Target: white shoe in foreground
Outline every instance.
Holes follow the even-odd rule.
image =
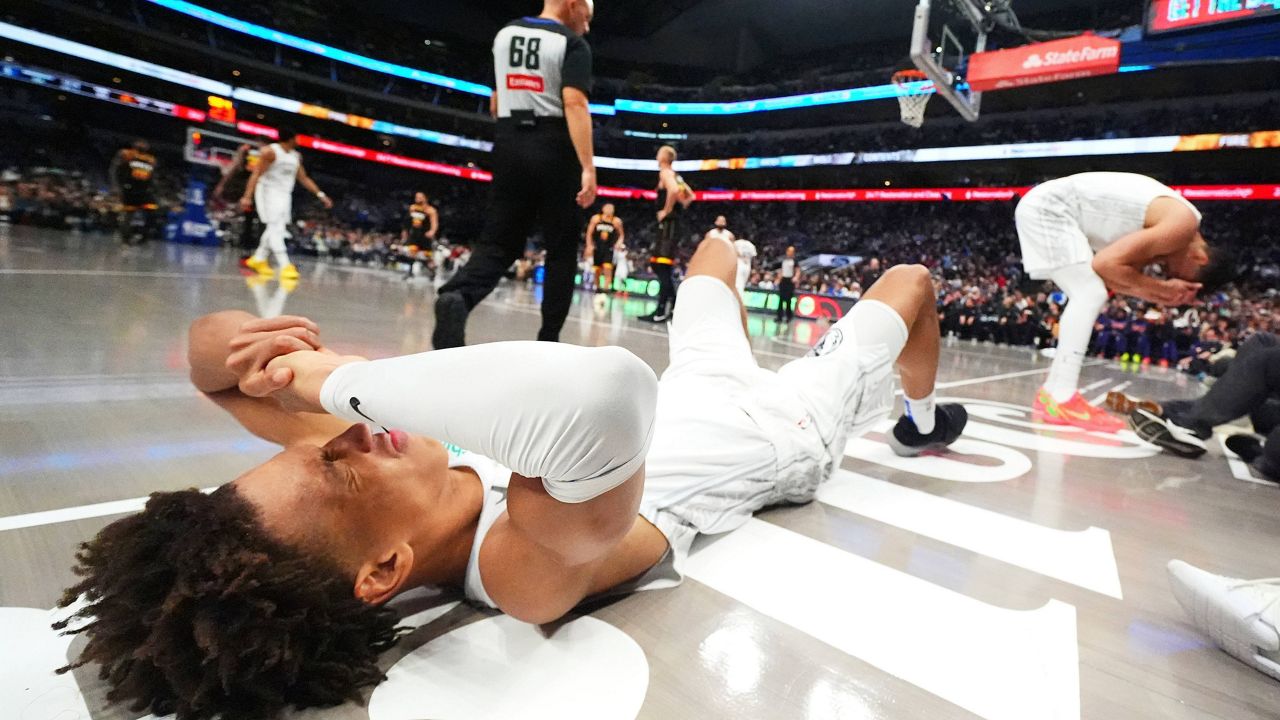
[[[1280,578],[1248,581],[1211,574],[1179,560],[1171,560],[1168,565],[1171,587],[1176,598],[1195,626],[1229,654],[1260,671],[1280,680]]]

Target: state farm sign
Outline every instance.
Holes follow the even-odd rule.
[[[975,91],[990,91],[1116,73],[1120,67],[1120,41],[1087,34],[1081,36],[1009,49],[974,54],[970,58],[966,81]]]

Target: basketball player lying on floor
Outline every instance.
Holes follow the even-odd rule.
[[[847,440],[880,422],[892,410],[895,359],[910,406],[892,432],[891,446],[903,456],[946,447],[959,436],[968,418],[960,405],[932,406],[940,339],[933,286],[923,266],[891,268],[811,354],[773,372],[757,367],[742,326],[740,301],[733,287],[738,259],[730,244],[709,239],[697,251],[679,293],[670,335],[670,365],[659,383],[649,367],[626,350],[527,342],[497,343],[374,361],[339,356],[322,349],[315,326],[301,317],[259,321],[240,311],[212,314],[194,323],[189,344],[193,383],[255,434],[284,446],[282,453],[207,496],[194,490],[153,494],[144,511],[109,525],[78,553],[80,583],[66,592],[63,606],[84,599],[70,626],[89,640],[75,666],[98,663],[113,700],[136,710],[188,718],[269,716],[288,706],[327,706],[355,699],[382,678],[375,659],[398,639],[396,612],[384,604],[401,592],[420,585],[460,587],[470,600],[532,623],[555,621],[590,596],[674,586],[695,535],[731,531],[767,505],[807,502],[839,465]]]

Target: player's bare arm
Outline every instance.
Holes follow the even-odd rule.
[[[449,440],[487,447],[485,454],[502,458],[516,468],[508,489],[507,514],[497,520],[480,550],[484,586],[499,608],[524,621],[543,622],[559,617],[596,589],[601,579],[653,565],[665,549],[665,542],[642,542],[634,537],[644,474],[642,450],[653,421],[644,397],[657,391],[652,371],[626,351],[528,344],[554,354],[595,353],[592,364],[609,382],[624,379],[637,388],[641,400],[626,404],[619,418],[617,400],[592,391],[575,392],[573,388],[593,385],[577,381],[581,368],[554,385],[556,393],[537,391],[541,407],[509,414],[507,399],[535,377],[546,379],[548,366],[568,367],[558,359],[529,357],[518,372],[500,387],[469,393],[462,408],[458,398],[404,400],[441,392],[426,382],[447,364],[483,365],[520,348],[477,347],[371,363],[307,349],[280,356],[258,372],[249,367],[239,386],[254,394],[265,390],[285,408],[305,412],[335,409],[323,399],[330,393],[360,392],[350,405],[358,413],[431,437],[453,432]],[[607,485],[603,493],[579,497],[581,482]],[[353,364],[363,365],[337,379],[336,388],[325,389],[334,373]],[[495,408],[493,418],[483,417],[484,430],[476,426],[479,408]],[[397,387],[391,395],[383,391],[389,383]],[[619,465],[615,454],[632,458]],[[585,448],[583,457],[574,456],[578,447]]]
[[[1201,284],[1178,278],[1158,279],[1144,273],[1147,267],[1185,250],[1197,237],[1199,222],[1192,213],[1169,199],[1159,197],[1153,204],[1152,212],[1159,212],[1158,219],[1152,225],[1118,240],[1097,253],[1091,265],[1109,288],[1117,292],[1166,305],[1180,305],[1192,302]]]
[[[333,208],[333,202],[318,186],[309,176],[306,171],[304,165],[300,162],[298,167],[297,176],[297,180],[310,192],[328,209]]]
[[[350,424],[326,414],[292,412],[285,409],[276,398],[247,396],[239,387],[241,377],[252,376],[259,382],[272,382],[261,373],[270,361],[281,354],[301,350],[325,350],[319,339],[319,328],[310,319],[294,316],[261,319],[242,311],[224,311],[200,317],[192,325],[189,332],[188,357],[193,385],[255,435],[267,441],[286,446],[299,442],[324,443],[347,428]]]

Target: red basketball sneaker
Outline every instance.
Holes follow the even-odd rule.
[[[1117,432],[1125,427],[1124,421],[1109,414],[1104,410],[1091,405],[1077,392],[1066,402],[1057,402],[1051,394],[1042,387],[1038,392],[1033,408],[1033,417],[1035,421],[1048,424],[1073,426],[1084,430],[1111,433]]]

